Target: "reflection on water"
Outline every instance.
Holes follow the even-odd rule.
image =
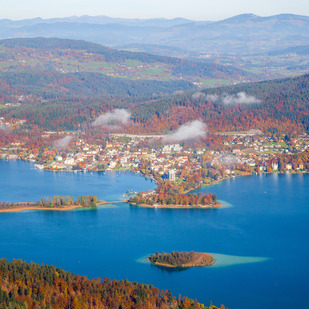
[[[153,253],[149,253],[149,254],[140,258],[136,260],[137,263],[146,264],[152,268],[156,269],[160,271],[170,273],[181,272],[186,270],[190,268],[188,267],[166,267],[158,265],[153,264],[149,261],[146,259]]]
[[[151,267],[158,269],[160,271],[168,273],[177,273],[182,272],[186,270],[190,269],[190,267],[166,267],[158,265],[151,264]]]
[[[298,174],[299,181],[302,185],[304,180],[303,174],[304,173],[299,173],[301,174]]]

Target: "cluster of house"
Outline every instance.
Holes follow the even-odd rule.
[[[17,127],[18,126],[22,125],[27,121],[19,119],[14,119],[9,122],[10,121],[6,121],[4,117],[0,117],[0,132],[2,131],[11,130]],[[8,104],[10,104],[9,102]]]
[[[107,171],[118,170],[129,170],[146,174],[166,175],[170,180],[175,180],[183,169],[191,169],[195,171],[203,168],[207,161],[207,166],[216,170],[220,169],[222,175],[232,175],[239,165],[245,165],[249,171],[277,171],[279,167],[278,156],[284,154],[300,153],[309,150],[309,136],[304,134],[289,141],[289,146],[283,138],[275,140],[261,135],[235,133],[230,133],[223,143],[223,150],[216,151],[203,147],[195,149],[177,143],[173,144],[147,143],[155,139],[160,140],[161,136],[129,135],[112,134],[103,145],[92,145],[87,143],[81,135],[69,136],[72,140],[66,148],[59,149],[52,147],[37,149],[26,149],[22,143],[12,143],[7,147],[0,149],[0,158],[13,159],[23,159],[35,162],[38,169],[76,171],[86,171],[103,170]],[[297,166],[291,162],[285,162],[284,170],[304,170],[304,162],[297,162]],[[46,132],[41,135],[46,138],[52,132]]]
[[[259,135],[254,135],[254,137],[247,134],[235,133],[231,135],[230,141],[224,143],[224,145],[231,149],[234,156],[234,162],[239,163],[246,164],[258,171],[264,172],[269,171],[279,171],[279,162],[278,157],[284,155],[284,154],[289,155],[304,153],[309,151],[309,136],[306,134],[302,134],[296,138],[288,139],[279,139],[275,140],[272,138]],[[287,171],[294,170],[304,170],[305,167],[304,162],[300,161],[295,164],[295,162],[284,162],[283,169]],[[225,156],[223,160],[226,160]]]
[[[183,148],[179,144],[167,145],[157,148],[140,147],[140,142],[144,141],[144,137],[133,137],[125,142],[121,141],[116,137],[111,137],[109,142],[106,142],[105,145],[90,145],[81,139],[79,139],[75,142],[73,147],[75,151],[70,152],[66,152],[64,156],[60,153],[56,155],[52,161],[44,164],[37,164],[37,167],[46,169],[55,170],[103,170],[107,171],[118,170],[124,170],[143,171],[143,166],[147,164],[146,168],[164,175],[173,165],[183,165],[188,159],[188,154],[183,152]],[[171,160],[171,153],[176,154],[182,153],[182,155],[177,155]],[[77,146],[78,151],[76,151]]]

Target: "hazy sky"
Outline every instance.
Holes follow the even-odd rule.
[[[167,18],[182,17],[197,20],[218,20],[244,13],[252,13],[262,16],[268,16],[283,13],[291,13],[309,16],[309,1],[307,0],[237,0],[0,0],[0,19],[6,18],[15,20],[39,17],[45,18],[90,15],[105,15],[113,17],[142,18],[149,18],[162,17]]]

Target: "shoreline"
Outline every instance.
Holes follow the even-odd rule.
[[[149,261],[151,264],[157,266],[161,267],[176,268],[185,268],[200,267],[204,267],[211,266],[215,264],[215,260],[213,263],[206,265],[196,265],[192,263],[193,264],[188,263],[190,264],[183,264],[179,266],[175,266],[167,264],[156,262],[153,263]]]
[[[153,205],[143,204],[129,203],[129,205],[146,208],[161,209],[212,209],[221,208],[223,204],[219,203],[207,205],[191,205],[193,206],[187,205],[174,205],[176,204],[164,205],[155,204]]]
[[[81,205],[69,205],[71,206],[61,207],[53,207],[47,208],[49,207],[35,206],[24,206],[26,207],[19,206],[10,208],[0,209],[0,213],[5,213],[20,212],[30,210],[56,211],[68,211],[73,210],[79,208],[96,208],[94,207],[84,207]],[[127,201],[117,201],[118,204],[119,203],[128,203],[129,205],[146,208],[151,208],[158,209],[156,208],[167,209],[212,209],[221,208],[223,204],[217,203],[216,204],[201,206],[203,205],[196,205],[192,206],[188,205],[154,205],[138,204],[130,203]],[[96,207],[108,204],[112,204],[116,202],[113,202],[99,201]]]
[[[199,259],[207,258],[207,259],[211,258],[211,261],[204,261],[204,263],[200,264],[198,264],[202,262],[201,261],[197,261],[197,263],[191,262],[185,264],[177,265],[166,264],[161,262],[152,262],[150,261],[150,257],[147,258],[147,261],[154,265],[162,267],[175,268],[184,268],[199,267],[203,267],[210,266],[214,265],[216,260],[214,258],[211,254],[204,252],[196,252],[196,257],[197,255]]]
[[[131,203],[127,200],[121,200],[123,201],[110,202],[102,201],[98,201],[97,206],[101,206],[106,204],[121,203],[119,202],[127,203],[132,206],[140,207],[144,208],[163,209],[214,209],[224,207],[221,203],[217,202],[216,204],[204,205],[179,205],[173,204],[167,205],[153,204],[155,205],[141,204]],[[5,213],[20,212],[28,210],[41,210],[48,211],[46,210],[57,211],[68,211],[73,210],[79,208],[92,208],[90,207],[85,207],[81,205],[72,205],[65,207],[53,207],[49,208],[40,206],[30,205],[24,206],[26,207],[19,206],[11,208],[0,209],[0,213]],[[217,180],[214,180],[213,182],[205,184],[201,184],[199,188],[193,188],[185,191],[184,194],[187,194],[193,191],[199,190],[200,188],[219,184],[222,181],[241,177],[246,176],[251,176],[255,174],[294,174],[308,174],[309,171],[300,171],[298,172],[264,172],[260,173],[246,172],[241,172],[241,174],[235,175]],[[146,176],[138,172],[128,170],[106,171],[106,170],[102,172],[127,172],[135,174],[140,174],[145,177]],[[67,170],[53,170],[53,172],[74,172]],[[33,164],[30,160],[17,159],[28,163]],[[97,170],[88,170],[85,172],[101,172],[103,171]],[[12,203],[16,205],[22,204],[25,202]],[[29,202],[24,203],[34,204],[35,203]],[[11,159],[4,159],[9,161]],[[45,171],[51,171],[50,169]]]
[[[16,206],[15,208],[14,206],[10,208],[0,209],[0,213],[5,213],[20,212],[28,210],[34,210],[53,211],[70,211],[79,208],[85,208],[85,209],[90,208],[92,207],[85,207],[79,204],[80,205],[70,205],[63,207],[46,207],[31,205],[22,206],[23,202],[19,203],[14,203]],[[105,201],[98,201],[97,206],[94,207],[101,206],[109,203]],[[18,206],[16,205],[20,204],[20,206]]]
[[[28,210],[35,210],[54,211],[67,211],[72,210],[78,208],[84,208],[83,206],[79,205],[71,205],[73,206],[64,207],[62,208],[56,207],[51,208],[35,206],[21,207],[10,208],[4,209],[0,209],[0,213],[7,213],[16,212],[20,212]]]
[[[228,177],[217,180],[214,180],[213,182],[205,184],[201,184],[200,187],[196,188],[194,188],[184,191],[183,194],[187,194],[193,191],[198,190],[203,187],[207,187],[209,186],[216,185],[225,180],[241,177],[246,176],[250,176],[254,175],[254,173],[248,172],[243,172],[243,174],[231,177]],[[273,174],[275,173],[270,173]]]
[[[105,170],[97,169],[81,169],[77,170],[65,169],[45,169],[44,167],[43,171],[54,172],[62,172],[77,173],[81,172],[85,173],[92,172],[129,172],[135,174],[139,174],[146,177],[144,174],[139,171],[134,171],[134,169],[129,168],[109,169],[103,169]],[[221,182],[223,180],[233,178],[237,178],[243,176],[247,176],[257,174],[283,174],[281,175],[288,174],[309,174],[309,170],[304,169],[306,170],[300,170],[296,171],[294,170],[281,172],[277,170],[278,171],[269,172],[263,171],[258,173],[256,172],[241,172],[242,174],[241,175],[237,175],[233,177],[228,177],[223,179],[217,180],[209,184],[204,184],[200,186],[207,186]],[[18,161],[18,160],[29,163],[34,165],[37,164],[42,164],[40,162],[19,158],[0,158],[0,160],[13,161]],[[39,169],[35,167],[36,170],[41,170]],[[189,190],[189,192],[193,190],[197,189],[195,189]]]

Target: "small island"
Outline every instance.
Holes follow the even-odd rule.
[[[162,254],[157,252],[153,255],[147,258],[151,263],[158,266],[167,267],[183,268],[198,267],[209,266],[214,264],[215,260],[209,253],[197,252],[192,251],[190,252],[182,251],[184,252],[173,251],[170,253],[166,253],[162,252]]]

